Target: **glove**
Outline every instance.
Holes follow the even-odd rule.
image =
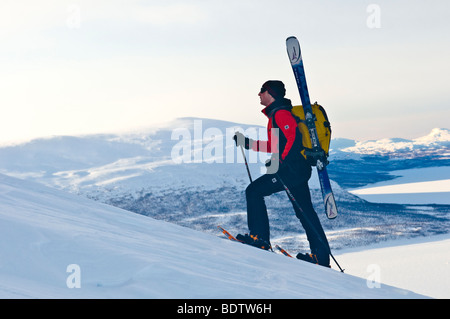
[[[267,169],[266,174],[273,174],[277,173],[282,163],[277,154],[276,156],[272,155],[272,157],[265,162],[265,165]]]
[[[238,132],[237,131],[233,137],[233,138],[236,144],[236,146],[242,146],[246,149],[249,149],[250,147],[250,140],[249,138],[244,136],[242,133]]]

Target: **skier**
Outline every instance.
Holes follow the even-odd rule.
[[[267,169],[266,173],[251,183],[246,189],[247,217],[250,234],[237,235],[236,238],[248,244],[264,249],[270,249],[270,230],[267,209],[265,204],[264,197],[285,190],[280,180],[285,183],[300,206],[301,212],[291,199],[295,212],[305,230],[310,246],[311,254],[298,253],[297,258],[325,266],[330,267],[329,254],[330,250],[327,239],[319,219],[312,205],[308,181],[311,176],[311,167],[300,153],[303,148],[302,143],[302,136],[299,130],[295,119],[291,112],[292,105],[290,100],[285,98],[285,87],[282,81],[271,80],[264,83],[259,93],[260,104],[266,107],[261,112],[268,117],[268,141],[255,140],[248,138],[238,131],[233,137],[237,146],[242,146],[250,150],[272,153],[271,159],[266,163]]]

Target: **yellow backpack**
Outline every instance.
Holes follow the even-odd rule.
[[[306,124],[304,111],[302,105],[293,106],[291,111],[297,121],[299,129],[302,135],[302,143],[304,148],[301,152],[304,157],[312,166],[316,166],[318,158],[326,165],[328,164],[327,158],[329,154],[329,150],[331,138],[331,127],[326,113],[323,107],[316,102],[311,105],[313,113],[315,117],[315,124],[321,150],[313,150],[308,128]]]

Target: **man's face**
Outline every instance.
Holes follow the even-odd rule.
[[[274,98],[269,94],[267,90],[266,90],[263,92],[258,93],[258,95],[260,98],[260,104],[265,106],[269,106],[274,100]]]

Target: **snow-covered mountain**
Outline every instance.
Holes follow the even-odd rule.
[[[145,215],[208,232],[216,232],[216,224],[225,224],[231,231],[242,232],[246,224],[244,191],[249,182],[242,156],[232,139],[235,129],[254,137],[265,138],[265,128],[209,119],[183,118],[156,127],[127,134],[111,134],[80,136],[61,136],[34,140],[27,143],[0,147],[0,172],[5,174],[40,183]],[[410,206],[376,204],[367,202],[347,192],[346,188],[359,186],[390,178],[389,172],[405,165],[410,167],[448,164],[448,130],[438,128],[427,137],[411,141],[413,147],[399,146],[407,143],[396,139],[362,143],[350,140],[337,139],[332,141],[331,162],[329,170],[340,213],[339,219],[330,222],[324,217],[322,200],[315,171],[310,183],[313,200],[334,249],[392,238],[437,234],[447,232],[449,206],[439,206],[423,211]],[[307,249],[302,228],[292,212],[292,208],[284,193],[279,193],[267,199],[274,243],[282,244],[288,248]],[[267,156],[247,151],[250,170],[254,179],[259,176]],[[385,149],[393,149],[397,160],[391,160]],[[403,152],[409,152],[407,161],[396,155]],[[433,150],[433,156],[422,157],[428,148]],[[376,145],[384,156],[373,156]]]
[[[365,141],[356,141],[345,139],[337,139],[332,144],[333,149],[332,152],[335,158],[346,156],[348,157],[351,154],[363,156],[373,155],[380,156],[387,156],[391,158],[411,158],[428,157],[432,156],[436,159],[450,159],[450,130],[442,128],[434,128],[428,135],[418,138],[410,140],[409,139],[395,138]]]
[[[153,191],[179,188],[185,186],[206,189],[215,189],[218,185],[240,187],[247,184],[248,180],[240,151],[235,147],[231,138],[235,130],[240,130],[256,137],[264,139],[266,135],[265,128],[217,120],[190,118],[183,118],[149,129],[125,134],[105,134],[81,136],[58,136],[33,140],[22,144],[0,146],[0,172],[22,178],[39,181],[49,185],[91,195],[96,192],[103,193],[105,189],[110,192],[134,192],[152,185]],[[341,167],[336,169],[334,164],[340,160],[358,159],[375,155],[382,158],[411,159],[432,157],[433,161],[450,159],[450,130],[435,128],[429,135],[412,140],[394,138],[360,142],[354,140],[338,138],[332,140],[330,154],[332,165],[328,169],[338,171]],[[247,154],[252,173],[255,177],[260,175],[266,156],[260,153],[251,152]],[[310,186],[315,189],[320,186],[314,178]],[[343,184],[338,176],[336,180],[339,184]]]
[[[383,284],[374,289],[367,280],[251,247],[120,209],[35,183],[10,177],[0,174],[0,298],[271,298],[424,298],[413,292]]]
[[[231,139],[235,130],[240,130],[259,138],[266,138],[265,128],[216,120],[191,118],[182,118],[156,127],[126,134],[105,134],[82,136],[58,136],[33,140],[29,142],[16,145],[0,146],[0,172],[28,179],[40,181],[48,185],[70,190],[76,192],[94,194],[98,189],[102,194],[105,189],[113,193],[115,189],[120,192],[141,190],[149,186],[156,186],[161,190],[169,188],[180,188],[184,185],[206,189],[215,189],[218,185],[239,187],[248,183],[241,154]],[[429,135],[412,140],[394,138],[362,142],[340,138],[332,140],[330,153],[332,162],[344,159],[357,159],[374,155],[383,157],[409,159],[433,156],[433,160],[450,159],[450,130],[435,128]],[[253,176],[260,176],[266,156],[260,153],[251,152],[247,154]],[[318,189],[319,185],[314,178],[310,187]]]

